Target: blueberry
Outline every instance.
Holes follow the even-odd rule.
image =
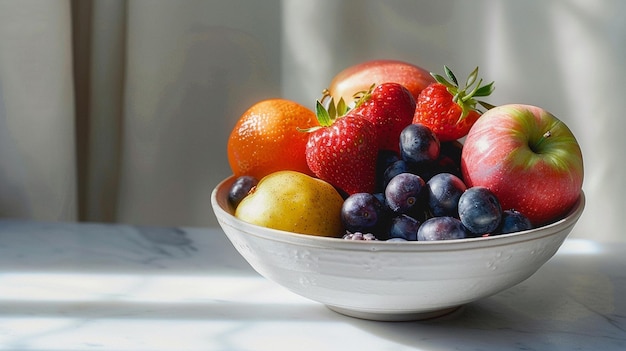
[[[433,162],[425,162],[414,164],[416,163],[411,163],[411,168],[415,174],[419,175],[426,182],[435,175],[442,172],[441,168],[437,165],[437,161]]]
[[[235,209],[243,199],[243,198],[247,196],[251,189],[258,184],[258,180],[254,177],[248,175],[244,175],[237,178],[231,186],[229,190],[228,199],[229,204]]]
[[[423,202],[425,183],[422,178],[417,175],[410,173],[401,173],[391,179],[385,190],[385,197],[387,205],[395,214],[409,214],[414,211],[419,209],[424,206]]]
[[[443,217],[433,217],[427,220],[419,227],[417,235],[419,241],[447,240],[456,239],[462,239],[466,237],[467,233],[465,228],[459,219],[452,217],[445,216]]]
[[[432,177],[427,183],[428,204],[431,211],[434,216],[447,216],[458,217],[458,203],[461,196],[466,189],[466,186],[460,178],[450,173],[439,173]]]
[[[391,164],[396,161],[400,159],[400,157],[398,153],[394,151],[390,150],[379,150],[377,157],[377,166],[379,171],[383,171]]]
[[[528,218],[523,214],[516,210],[512,209],[503,211],[502,217],[500,225],[496,231],[497,234],[503,234],[510,233],[532,229],[532,224]]]
[[[396,161],[400,160],[400,156],[397,152],[389,150],[379,150],[377,158],[376,167],[376,191],[382,191],[386,185],[385,177],[385,173],[388,168]]]
[[[440,156],[448,158],[453,162],[460,166],[461,160],[461,156],[462,152],[463,144],[456,140],[452,141],[442,142],[440,144]]]
[[[397,175],[403,173],[412,173],[409,165],[406,161],[402,160],[397,160],[388,166],[383,175],[383,190],[387,186],[390,180]]]
[[[417,233],[420,226],[420,222],[414,218],[404,214],[397,216],[392,218],[389,233],[389,238],[401,238],[408,241],[417,241]]]
[[[458,162],[452,159],[451,157],[443,155],[439,155],[441,156],[434,162],[434,168],[438,171],[434,174],[441,173],[450,173],[455,175],[460,178],[462,178],[462,174],[461,170],[460,161]]]
[[[400,139],[399,144],[401,157],[406,161],[411,163],[430,162],[434,161],[439,157],[440,151],[440,142],[430,128],[422,124],[410,124],[403,129],[400,135]]]
[[[460,165],[460,161],[455,161],[452,157],[445,155],[441,154],[436,160],[432,162],[410,163],[410,168],[412,172],[419,175],[426,181],[430,180],[434,175],[441,173],[450,173],[455,175],[460,178],[462,178],[462,174]]]
[[[459,218],[465,227],[472,233],[477,236],[494,232],[498,227],[500,223],[502,215],[502,211],[500,203],[495,194],[485,187],[480,186],[476,186],[467,189],[461,196],[459,200],[458,207]]]
[[[385,196],[383,192],[377,192],[372,194],[383,206],[385,209],[386,207],[386,203]]]
[[[380,203],[382,207],[379,218],[378,223],[375,229],[376,231],[376,235],[381,239],[387,236],[388,229],[391,218],[395,215],[387,205],[384,193],[379,193],[372,194]]]
[[[341,211],[341,218],[346,230],[352,232],[369,231],[377,225],[381,216],[383,209],[383,207],[379,200],[372,194],[368,193],[356,193],[349,196],[343,203]]]

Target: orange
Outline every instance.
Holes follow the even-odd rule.
[[[293,101],[278,98],[260,101],[249,108],[238,120],[228,139],[227,151],[229,164],[235,176],[250,175],[258,179],[276,171],[287,170],[296,171],[310,175],[313,175],[306,162],[305,149],[309,133],[299,131],[298,128],[305,129],[319,125],[315,113],[311,110]]]

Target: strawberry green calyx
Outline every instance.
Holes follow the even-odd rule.
[[[324,107],[318,99],[316,102],[316,107],[315,112],[320,126],[325,127],[331,126],[334,122],[336,118],[336,110],[333,105],[334,105],[332,99],[328,109],[324,108]]]
[[[460,88],[456,77],[452,71],[448,67],[444,65],[444,71],[447,79],[439,74],[431,73],[434,79],[439,83],[445,85],[448,91],[453,97],[453,102],[459,105],[462,111],[459,122],[465,118],[471,110],[480,112],[476,107],[477,103],[486,109],[491,109],[493,105],[476,99],[476,97],[485,97],[490,95],[493,91],[495,89],[493,80],[491,83],[485,85],[481,85],[483,81],[482,78],[478,80],[478,66],[469,74],[464,87]]]
[[[323,102],[329,95],[324,94],[324,95],[321,101],[319,100],[316,101],[315,112],[319,125],[314,127],[304,129],[298,128],[299,132],[305,132],[310,133],[322,128],[331,126],[335,121],[336,119],[345,115],[349,109],[345,103],[342,97],[336,105],[333,100],[335,99],[331,98],[326,108],[323,104]]]
[[[376,86],[376,83],[374,83],[366,90],[357,92],[352,96],[355,100],[355,105],[353,109],[357,108],[372,98],[371,97],[373,91]]]

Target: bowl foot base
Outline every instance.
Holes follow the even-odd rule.
[[[354,310],[330,305],[326,305],[330,310],[348,316],[361,319],[376,321],[413,321],[430,319],[440,317],[452,313],[461,307],[457,306],[432,311],[422,312],[375,312]]]

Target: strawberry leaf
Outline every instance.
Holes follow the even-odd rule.
[[[348,106],[343,98],[340,98],[336,108],[337,114],[337,116],[343,116],[349,111],[349,107]]]
[[[457,86],[459,85],[457,80],[454,74],[449,67],[448,67],[444,65],[444,71],[447,77],[452,81],[455,86]]]
[[[481,105],[483,107],[488,110],[494,108],[495,106],[486,102],[482,101],[477,101],[477,103]]]
[[[468,87],[472,86],[475,82],[478,76],[478,67],[476,67],[470,74],[466,82],[466,87]],[[477,84],[480,85],[480,82]]]
[[[487,85],[481,87],[477,89],[473,95],[473,96],[477,97],[479,96],[483,97],[484,96],[488,96],[493,92],[494,88],[494,82],[492,82]]]
[[[353,97],[355,98],[356,102],[354,106],[354,110],[360,106],[364,103],[371,99],[371,95],[375,87],[378,86],[374,82],[368,89],[367,91],[360,91],[354,94]]]
[[[316,114],[318,121],[320,125],[326,127],[332,125],[333,121],[333,119],[331,118],[329,113],[319,100],[317,100],[316,103]]]
[[[462,99],[462,102],[466,102],[473,98],[480,87],[481,82],[482,84],[482,80],[481,78],[478,82],[478,83],[473,89],[473,90],[468,93],[464,93],[466,94]],[[470,87],[468,86],[467,86],[466,89]],[[464,92],[464,90],[462,91]]]
[[[331,121],[334,121],[337,115],[336,107],[333,98],[331,98],[330,102],[329,102],[327,110],[329,117]]]
[[[454,94],[451,90],[457,91],[455,90],[458,88],[455,84],[451,83],[445,78],[442,76],[438,74],[431,73],[431,75],[438,83],[443,84],[454,96]]]

